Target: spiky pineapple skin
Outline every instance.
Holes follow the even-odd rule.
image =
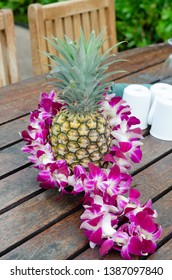
[[[55,159],[65,159],[68,165],[71,169],[75,166],[80,164],[86,168],[88,167],[88,163],[92,162],[97,165],[102,166],[102,157],[108,152],[111,143],[110,132],[110,127],[107,119],[104,118],[101,113],[83,114],[85,115],[77,114],[72,114],[66,110],[60,112],[54,117],[50,131],[49,137]]]

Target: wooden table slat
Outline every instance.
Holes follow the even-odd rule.
[[[171,196],[167,195],[162,198],[155,203],[154,206],[158,211],[159,209],[159,215],[157,219],[158,222],[162,225],[164,230],[163,229],[162,237],[159,239],[162,240],[166,236],[172,232],[172,216],[168,216],[170,215],[168,214],[172,212],[172,193],[171,191],[170,195]],[[85,251],[77,256],[75,259],[85,260],[88,259],[110,260],[117,260],[121,259],[120,254],[113,250],[103,257],[99,255],[98,248],[98,247],[93,250],[90,248]],[[156,254],[151,257],[153,259],[171,259],[172,255],[172,252],[168,252],[164,258],[164,250],[161,249],[157,254],[158,254],[158,258],[156,258]],[[135,255],[133,259],[138,259]],[[172,242],[172,240],[170,240],[170,245]]]
[[[69,251],[72,255],[72,253],[85,247],[87,240],[81,230],[79,230],[80,222],[79,218],[83,210],[80,210],[65,219],[54,225],[25,243],[10,252],[2,257],[2,259],[50,259],[49,251],[51,254],[51,259],[65,259],[69,257]],[[160,214],[158,218],[159,223],[163,226],[164,230],[161,239],[162,239],[172,231],[172,219],[164,218],[165,214],[167,216],[169,210],[172,211],[172,191],[170,195],[171,196],[167,195],[157,201],[154,206],[158,209],[163,209]],[[100,256],[98,250],[98,246],[94,250],[90,248],[86,250],[82,253],[77,256],[76,259],[86,260],[87,259],[96,259],[111,260],[113,259],[118,260],[122,259],[119,253],[115,251],[111,251],[109,254],[102,257]],[[59,238],[63,231],[63,239]],[[72,246],[76,246],[74,251]],[[65,243],[67,239],[69,242]],[[138,259],[135,256],[134,259]],[[169,253],[169,258],[171,255]],[[168,255],[166,257],[168,260]]]
[[[56,199],[60,196],[57,190],[49,190],[38,195],[14,208],[12,211],[9,211],[1,215],[0,222],[0,229],[1,227],[0,236],[0,251],[2,251],[14,244],[25,238],[41,228],[47,225],[53,221],[58,219],[66,213],[67,213],[76,207],[80,201],[80,199],[75,197],[66,196],[57,201]],[[4,223],[6,224],[5,228],[3,227]]]
[[[21,148],[26,144],[24,142],[20,142],[1,151],[0,166],[0,175],[2,176],[8,172],[10,172],[18,168],[22,165],[24,165],[28,163],[27,154],[21,152]],[[143,158],[140,164],[133,165],[133,167],[132,171],[136,170],[136,169],[140,168],[152,160],[154,160],[160,156],[162,154],[170,152],[172,148],[172,142],[170,141],[163,141],[155,138],[149,135],[149,136],[145,137],[144,142],[143,140],[144,145],[142,146],[143,154]],[[4,161],[7,164],[3,164]]]
[[[33,79],[33,78],[8,86],[2,88],[0,92],[0,106],[1,108],[0,113],[0,117],[1,123],[6,122],[23,115],[37,108],[38,99],[41,92],[44,91],[49,91],[46,84],[45,74],[44,76],[38,76]],[[163,62],[171,52],[171,47],[168,45],[161,44],[157,46],[157,45],[150,46],[143,48],[134,49],[126,52],[119,53],[117,58],[123,58],[128,59],[128,62],[121,62],[115,63],[115,68],[118,69],[126,70],[128,74],[121,73],[114,76],[114,79],[117,79],[138,71],[156,64]]]
[[[163,65],[163,63],[162,63],[146,68],[143,69],[138,72],[130,74],[128,77],[128,75],[124,77],[118,79],[118,82],[121,83],[141,84],[152,84],[158,82],[159,82],[161,72]]]
[[[1,216],[4,216],[3,220],[6,220],[7,224],[7,232],[9,233],[9,237],[7,233],[7,240],[4,246],[8,247],[19,240],[17,240],[18,236],[22,237],[23,232],[23,238],[32,232],[36,230],[39,225],[35,223],[37,223],[39,217],[39,223],[42,222],[42,226],[50,221],[56,217],[56,213],[60,214],[59,211],[63,211],[66,209],[60,209],[70,202],[72,208],[73,206],[72,202],[77,204],[77,198],[75,199],[67,196],[63,197],[63,201],[55,202],[55,192],[48,191],[48,195],[44,193],[24,203],[20,206],[13,210],[13,212],[7,213]],[[150,166],[147,177],[141,175],[146,171],[144,170],[138,174],[134,176],[134,184],[139,184],[138,188],[141,193],[141,197],[142,203],[146,202],[147,200],[151,198],[147,189],[148,188],[152,197],[156,196],[160,188],[162,191],[162,186],[161,184],[167,176],[167,172],[171,175],[171,165],[168,170],[169,171],[165,170],[163,159],[157,163],[157,166]],[[163,234],[163,238],[170,233],[171,228],[170,227],[170,223],[172,226],[172,217],[171,220],[168,218],[168,211],[171,212],[172,210],[172,205],[171,201],[172,195],[172,190],[171,192],[171,196],[168,194],[159,200],[154,204],[154,208],[158,210],[159,216],[158,220],[160,224],[164,223],[165,230]],[[10,228],[12,219],[15,219],[15,223],[13,223],[13,227],[15,234],[10,241],[10,238],[10,233],[12,229]],[[157,182],[157,188],[155,188],[153,183],[153,179],[150,174],[154,174],[154,177],[160,180],[159,185]],[[23,229],[21,233],[18,227],[19,223],[23,225]],[[21,221],[21,211],[25,217],[23,221]],[[67,223],[64,223],[64,227],[63,231],[65,231],[67,227]],[[168,161],[171,161],[172,155],[168,156]],[[151,186],[147,178],[150,178],[152,184]],[[3,231],[1,236],[0,240],[3,239]],[[170,186],[172,183],[172,177],[169,184]],[[29,210],[31,206],[32,211],[30,214]],[[47,211],[46,220],[44,215]],[[77,240],[78,233],[73,235],[75,235]],[[39,236],[44,233],[43,231]],[[163,208],[163,211],[159,209]],[[164,217],[167,217],[165,220]],[[149,185],[147,186],[147,182]],[[1,228],[1,221],[0,226]],[[161,176],[158,175],[161,174]],[[50,203],[50,205],[47,204]]]
[[[167,243],[160,248],[152,255],[148,257],[148,260],[172,260],[172,239],[170,239]]]
[[[80,216],[83,210],[81,210],[66,218],[32,239],[23,244],[2,257],[1,259],[42,259],[46,260],[51,259],[65,259],[69,257],[73,253],[77,250],[83,249],[81,248],[88,243],[87,239],[79,229],[80,225]],[[60,237],[63,235],[63,238]]]
[[[27,129],[27,127],[29,123],[29,113],[28,111],[28,115],[4,124],[1,129],[0,140],[0,148],[3,148],[3,146],[12,144],[13,143],[21,140],[20,132],[25,129]],[[156,82],[159,78],[159,73],[160,75],[162,65],[157,65],[149,69],[145,69],[141,71],[139,71],[138,75],[137,73],[132,75],[132,74],[122,78],[115,81],[118,83],[120,82],[125,83],[134,83],[132,84],[138,83],[142,84],[147,83],[152,83]],[[39,100],[38,95],[35,103],[35,107],[32,108],[33,111],[37,108],[37,104]],[[172,83],[172,78],[168,78],[168,83]],[[166,82],[164,81],[163,81],[161,82]]]
[[[140,196],[141,203],[144,203],[150,199],[152,199],[156,197],[161,193],[168,189],[170,190],[172,187],[172,175],[171,177],[172,171],[172,153],[164,158],[152,165],[142,171],[133,177],[133,179],[132,186],[136,187],[140,192],[141,194],[141,198]]]
[[[29,167],[25,169],[15,173],[10,176],[8,176],[2,180],[1,179],[0,190],[0,200],[1,202],[0,207],[0,211],[6,207],[8,207],[12,204],[16,204],[17,202],[34,193],[40,189],[38,182],[36,180],[37,175],[37,171],[34,167]]]
[[[150,163],[153,161],[154,161],[160,157],[164,154],[169,153],[172,151],[172,141],[165,141],[155,138],[150,135],[147,135],[143,140],[143,145],[141,146],[143,157],[142,155],[142,159],[140,163],[135,165],[134,166],[131,170],[133,172],[137,169],[138,171],[138,169],[143,167],[149,163]]]
[[[39,183],[36,182],[37,170],[32,171],[33,167],[27,167],[26,169],[17,172],[13,174],[9,177],[4,178],[1,182],[0,190],[1,190],[0,198],[2,198],[1,209],[8,206],[12,203],[14,203],[20,199],[36,191],[39,187]],[[172,148],[172,142],[159,140],[149,135],[144,139],[142,148],[143,154],[143,158],[140,164],[135,164],[132,169],[132,172],[136,171],[138,168],[142,168],[146,165],[152,160],[156,160],[161,154],[168,153]],[[7,165],[1,164],[1,174],[14,170],[16,167],[20,167],[21,163],[23,165],[28,162],[27,158],[27,154],[21,153],[21,147],[25,144],[22,142],[6,149],[2,153],[3,157],[1,157],[2,163],[7,161]],[[8,187],[11,182],[15,182],[15,190],[14,186]],[[20,173],[24,175],[24,177],[21,181],[21,177]],[[171,166],[169,161],[169,167]],[[168,168],[165,169],[168,170]]]
[[[29,116],[24,116],[26,117],[21,117],[21,118],[5,124],[1,127],[0,140],[0,149],[8,145],[11,145],[17,141],[19,141],[22,139],[19,133],[21,133],[22,130],[26,130],[29,123]]]
[[[0,164],[0,178],[2,175],[2,178],[7,174],[17,169],[20,169],[22,166],[27,164],[28,162],[28,156],[27,154],[22,152],[21,149],[24,145],[24,143],[22,142],[20,142],[1,151]]]

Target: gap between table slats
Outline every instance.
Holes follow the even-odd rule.
[[[172,170],[172,166],[167,164],[168,168],[167,170],[166,165],[167,161],[171,162],[172,155],[169,155],[167,160],[167,158],[163,159],[152,166],[150,166],[147,170],[143,171],[135,176],[134,175],[133,185],[137,185],[137,189],[141,192],[141,199],[142,203],[143,203],[149,199],[155,197],[161,192],[172,185],[172,178],[170,181],[170,175]],[[22,209],[18,210],[18,209],[14,210],[16,213],[15,215],[14,212],[10,213],[6,216],[8,217],[8,215],[11,219],[11,215],[16,217],[17,211],[19,216],[23,212],[26,212],[27,214],[28,210],[27,209],[23,203],[20,208]],[[54,199],[51,195],[47,201],[46,196],[44,199],[40,197],[39,200],[45,207],[49,207],[48,203],[54,204]],[[16,240],[16,242],[15,242],[11,240],[12,243],[9,247],[6,243],[7,247],[6,250],[9,248],[14,248],[13,246],[19,242],[21,243],[21,240]],[[52,226],[51,224],[51,215],[50,214],[47,210],[47,214],[50,215],[49,220],[49,224],[47,221],[46,227],[48,228]],[[32,228],[32,233],[28,234],[28,236],[33,235],[31,236],[35,236],[35,238],[39,238],[40,237],[36,237],[37,233],[35,230],[36,234],[34,232]],[[30,202],[25,202],[28,204],[33,205],[32,199],[31,198]],[[29,221],[26,221],[26,225],[24,226],[29,226],[29,230],[30,228]],[[43,232],[44,233],[41,233],[39,229],[38,229],[40,234],[42,234],[46,235],[45,228]],[[67,198],[70,202],[69,197],[64,197],[64,202]],[[41,210],[39,206],[39,204],[35,209]],[[168,183],[167,180],[165,183],[165,178],[169,178],[169,179]],[[59,202],[57,202],[57,207],[59,207]],[[172,209],[169,209],[169,214],[172,210]],[[6,221],[8,225],[9,224],[8,219]],[[164,197],[168,197],[167,193]],[[44,217],[40,220],[44,221]],[[8,229],[7,232],[10,232],[10,229]],[[167,213],[163,214],[167,216]],[[24,240],[25,242],[24,236],[22,240]],[[24,207],[26,208],[25,210],[24,210],[23,206]],[[154,207],[155,207],[157,202],[156,202]],[[66,228],[67,226],[67,221],[66,223]],[[20,246],[26,246],[24,245],[20,244],[22,245]],[[157,190],[155,187],[156,184]],[[26,241],[29,242],[33,242],[31,241]],[[49,191],[50,195],[51,191]],[[33,208],[32,206],[32,210],[33,212]],[[52,209],[50,212],[52,213]],[[162,219],[163,221],[163,217],[162,215]],[[157,200],[160,201],[161,199]],[[172,203],[171,206],[169,207],[172,207]],[[73,200],[72,197],[71,200]],[[79,227],[78,230],[79,232]],[[14,233],[15,235],[15,230]]]
[[[45,75],[41,76],[38,76],[7,87],[3,87],[0,91],[1,98],[0,99],[0,105],[2,109],[0,113],[1,124],[2,123],[9,121],[35,109],[37,106],[37,102],[39,95],[41,91],[49,91],[46,83]],[[140,48],[121,53],[118,54],[117,59],[124,58],[128,59],[130,62],[117,62],[114,67],[117,69],[124,69],[129,72],[125,75],[120,73],[114,76],[115,81],[120,78],[128,76],[131,74],[152,66],[163,62],[166,59],[170,52],[170,46],[161,44],[158,46],[149,46],[144,48]]]
[[[67,217],[59,222],[58,224],[54,224],[52,227],[48,228],[43,232],[22,244],[2,257],[2,259],[72,259],[74,258],[83,260],[84,259],[121,259],[119,252],[112,251],[107,255],[101,257],[98,252],[98,246],[93,250],[90,248],[88,248],[88,242],[83,233],[79,228],[80,223],[79,218],[82,212],[83,211],[79,210],[72,215]],[[166,236],[168,236],[171,230],[171,223],[168,219],[164,219],[164,215],[169,211],[172,211],[172,206],[171,202],[172,196],[172,191],[170,197],[165,195],[164,201],[160,200],[154,204],[154,208],[158,209],[163,207],[163,214],[161,210],[158,220],[163,226],[164,231],[161,240],[166,239]],[[135,256],[134,259],[138,259]]]

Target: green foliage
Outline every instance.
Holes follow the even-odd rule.
[[[172,4],[171,0],[121,0],[116,0],[115,3],[116,8],[117,30],[118,41],[126,40],[128,43],[127,48],[139,47],[147,45],[154,43],[163,42],[172,36]],[[123,43],[119,48],[126,48]]]
[[[147,45],[154,43],[163,42],[172,36],[172,0],[114,0],[115,4],[117,33],[118,41],[126,40],[129,44],[122,44],[119,46],[119,50],[128,48],[139,47]],[[18,22],[27,24],[27,9],[29,4],[36,3],[47,4],[57,2],[66,1],[68,0],[36,0],[38,1],[30,0],[0,0],[0,8],[10,8],[13,10],[15,18],[15,22]]]
[[[0,1],[0,8],[8,8],[13,10],[15,18],[15,21],[18,21],[23,23],[27,23],[27,16],[26,18],[27,10],[27,6],[32,3],[34,2],[30,0],[11,0],[3,1],[4,0]]]

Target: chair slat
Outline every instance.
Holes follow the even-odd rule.
[[[0,30],[4,30],[5,28],[3,15],[4,14],[0,13]]]
[[[70,38],[74,38],[73,25],[73,20],[71,16],[67,16],[69,17],[65,17],[64,20],[64,35],[68,35]]]
[[[64,35],[64,19],[62,18],[59,18],[55,19],[55,32],[54,36],[58,37],[58,38],[62,39]]]
[[[61,38],[66,34],[73,40],[78,40],[81,28],[82,28],[87,39],[93,29],[98,34],[102,30],[106,28],[105,37],[109,37],[102,50],[104,51],[116,43],[115,19],[114,10],[114,1],[110,0],[69,0],[56,3],[44,5],[38,4],[38,3],[30,5],[28,11],[28,15],[30,34],[31,41],[32,57],[33,71],[35,75],[49,72],[51,68],[44,65],[48,63],[47,58],[39,54],[37,50],[47,51],[51,49],[53,54],[53,50],[47,44],[46,40],[44,39],[45,35],[50,37],[50,33],[59,38]],[[114,50],[115,53],[118,50]],[[49,23],[52,22],[52,25]]]
[[[2,86],[8,84],[8,79],[7,81],[8,76],[5,65],[6,62],[4,62],[4,57],[5,59],[3,47],[4,44],[2,43],[4,40],[4,35],[2,31],[0,31],[0,43],[1,41],[0,48],[0,86]]]
[[[14,23],[13,14],[11,10],[9,9],[1,9],[0,12],[0,63],[0,86],[4,86],[8,84],[17,82],[19,79],[18,67],[17,60],[16,45],[15,38]]]
[[[82,25],[83,29],[86,39],[88,39],[91,32],[90,17],[88,12],[86,12],[82,14]]]
[[[55,21],[51,21],[49,20],[45,22],[46,30],[46,37],[51,39],[51,35],[54,34],[55,34]],[[54,55],[58,55],[57,52],[53,46],[47,42],[47,51],[50,53]],[[52,60],[48,59],[49,64],[54,65],[55,65],[55,62]]]
[[[95,31],[95,32],[97,36],[100,32],[99,25],[98,19],[97,21],[98,17],[98,12],[99,11],[95,10],[91,12],[90,13],[90,17],[91,25],[91,29]]]
[[[80,27],[82,26],[81,19],[81,15],[79,14],[77,14],[73,16],[73,21],[74,35],[74,40],[77,40],[79,38],[80,34]]]
[[[98,13],[99,15],[99,22],[100,30],[103,30],[104,28],[104,36],[103,36],[105,40],[108,37],[107,24],[108,26],[107,21],[107,17],[106,17],[107,15],[105,9],[100,9]],[[104,52],[108,49],[110,48],[109,40],[106,40],[102,47],[102,52]]]

